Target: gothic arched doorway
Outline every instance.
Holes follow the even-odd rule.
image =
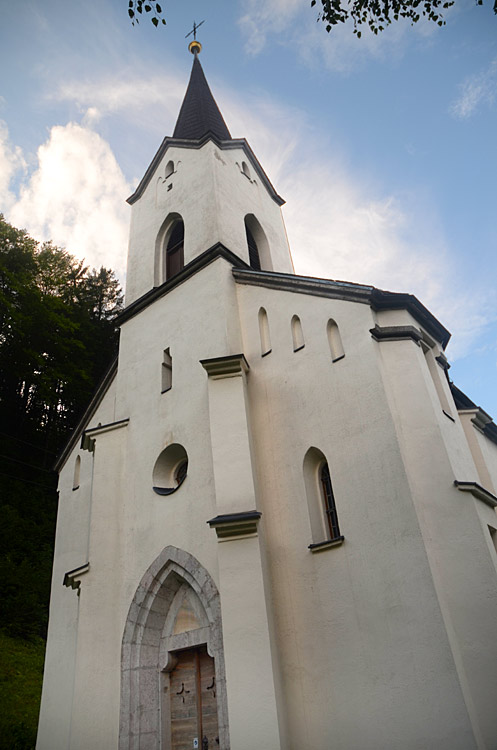
[[[122,655],[120,750],[139,750],[144,747],[165,750],[190,750],[198,745],[199,750],[208,745],[209,750],[229,750],[227,708],[219,594],[211,577],[194,557],[172,546],[166,548],[151,566],[140,582],[129,611],[123,638]]]

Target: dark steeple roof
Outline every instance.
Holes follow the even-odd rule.
[[[180,110],[173,135],[173,138],[192,140],[199,140],[208,134],[211,134],[220,140],[231,140],[231,136],[207,83],[202,67],[195,53],[189,84]]]

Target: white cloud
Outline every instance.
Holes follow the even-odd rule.
[[[7,212],[15,200],[14,194],[10,189],[12,179],[17,172],[26,168],[26,163],[24,159],[20,148],[10,143],[8,130],[5,122],[0,120],[0,211]]]
[[[177,115],[185,90],[185,83],[182,77],[170,74],[152,75],[148,72],[136,73],[121,71],[119,76],[111,76],[97,81],[76,79],[71,81],[65,81],[49,94],[47,98],[74,102],[86,117],[87,122],[93,123],[110,114],[126,113],[126,120],[143,119],[145,110],[152,106],[156,118],[160,120],[164,109],[171,118]]]
[[[452,103],[449,109],[450,114],[459,119],[467,119],[475,113],[479,106],[483,104],[492,105],[495,99],[497,92],[497,58],[495,58],[487,68],[474,75],[467,77],[458,87],[460,92],[458,97]]]
[[[57,245],[66,247],[68,251],[93,266],[105,265],[114,269],[122,279],[125,269],[129,217],[125,199],[130,190],[108,144],[94,131],[74,123],[63,126],[53,126],[48,141],[38,148],[38,165],[36,170],[21,188],[19,198],[10,208],[7,214],[8,220],[16,226],[26,228],[31,235],[40,240],[52,240]]]

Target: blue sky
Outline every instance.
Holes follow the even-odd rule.
[[[488,0],[479,8],[470,0],[458,0],[446,15],[447,26],[395,24],[376,37],[366,31],[358,41],[347,26],[327,34],[309,0],[185,0],[164,4],[167,26],[155,29],[146,17],[134,28],[127,19],[127,0],[28,0],[22,3],[3,2],[0,35],[0,209],[9,221],[28,230],[35,238],[52,240],[93,265],[111,266],[124,279],[129,211],[124,200],[136,186],[164,136],[172,133],[192,65],[184,37],[195,20],[207,19],[199,32],[203,68],[233,136],[246,137],[279,193],[287,200],[284,216],[297,273],[347,280],[415,294],[454,334],[447,351],[453,380],[492,416],[497,417],[497,227],[495,202],[497,175],[497,19]]]

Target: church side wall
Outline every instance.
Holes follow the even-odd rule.
[[[37,750],[66,750],[70,745],[71,719],[72,715],[80,599],[76,590],[63,585],[65,574],[86,564],[89,559],[89,533],[93,472],[93,454],[82,450],[78,442],[64,464],[59,477],[59,497],[50,606],[50,614],[37,745]],[[92,424],[107,423],[114,420],[115,394],[115,380],[110,386],[102,402],[93,417]],[[76,458],[79,456],[81,463],[79,474],[79,486],[74,488]]]
[[[324,750],[332,743],[335,748],[444,748],[467,750],[475,745],[412,493],[379,363],[377,345],[368,332],[375,322],[369,306],[239,285],[238,289],[245,352],[251,368],[248,380],[264,534],[267,542],[277,637],[288,720],[289,748]],[[310,446],[323,452],[329,463],[341,532],[346,538],[341,546],[313,553],[307,548],[312,540],[303,476],[303,458]],[[332,363],[326,329],[330,317],[338,324],[346,357]],[[257,315],[261,305],[267,310],[273,352],[261,358]],[[295,314],[300,317],[305,345],[300,351],[293,351],[290,321]]]
[[[453,656],[479,748],[493,748],[497,742],[492,696],[497,692],[497,650],[494,624],[497,618],[497,579],[495,575],[495,561],[490,553],[488,540],[482,533],[482,514],[489,510],[467,493],[458,491],[453,480],[478,482],[479,478],[459,419],[452,401],[453,420],[448,419],[439,400],[422,350],[410,341],[379,343],[381,366],[411,491]]]

